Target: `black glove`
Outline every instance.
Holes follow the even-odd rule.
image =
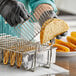
[[[45,21],[51,18],[58,18],[58,17],[54,11],[50,10],[51,11],[46,11],[40,16],[39,20],[39,24],[42,26]],[[60,39],[68,34],[66,33],[68,32],[66,32],[62,34],[57,36],[57,37],[55,38]],[[50,42],[51,42],[51,41],[50,40]]]
[[[29,15],[26,9],[25,8],[24,4],[15,0],[0,0],[0,13],[8,23],[9,24],[12,26],[16,26],[20,23],[24,22],[25,21],[29,18]]]

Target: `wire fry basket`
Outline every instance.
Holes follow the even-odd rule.
[[[31,17],[25,22],[22,24],[17,25],[19,26],[13,27],[12,27],[9,25],[3,20],[4,24],[2,23],[2,31],[0,31],[0,62],[2,62],[4,64],[10,64],[12,66],[16,65],[19,69],[21,66],[25,66],[23,67],[27,70],[35,71],[36,67],[39,66],[43,66],[49,68],[50,68],[51,61],[52,51],[53,48],[52,47],[54,43],[54,39],[52,40],[51,45],[50,47],[49,44],[49,43],[44,44],[42,45],[40,44],[40,40],[36,41],[37,39],[35,40],[36,37],[40,34],[41,26],[39,23],[39,20],[38,22],[37,18],[42,10],[44,8],[42,8],[38,10],[39,11],[34,14],[34,13],[35,12],[31,13]],[[46,51],[47,52],[46,63],[42,63],[37,60],[41,59],[40,55],[41,57],[42,56],[44,51]],[[45,14],[48,16],[50,15],[48,11],[47,11],[41,18],[42,22],[45,17]],[[6,24],[6,25],[4,28],[3,26]]]

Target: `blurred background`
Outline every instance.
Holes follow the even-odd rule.
[[[55,0],[57,8],[58,8],[58,14],[61,15],[76,15],[76,0]]]
[[[70,28],[69,32],[74,31],[76,31],[76,0],[55,0],[58,11],[57,15],[60,16],[58,17],[66,21],[70,27]]]

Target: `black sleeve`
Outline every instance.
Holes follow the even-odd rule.
[[[2,10],[6,4],[10,1],[17,1],[15,0],[0,0],[0,14]]]
[[[9,0],[0,0],[0,14],[2,10]]]

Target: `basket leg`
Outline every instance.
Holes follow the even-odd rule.
[[[50,68],[51,66],[51,62],[52,52],[52,48],[51,46],[49,51],[48,49],[47,58],[47,64],[43,67],[47,68]]]
[[[35,51],[33,58],[31,69],[32,72],[34,72],[36,68],[36,64],[37,56],[37,51]]]
[[[0,51],[0,63],[4,62],[3,61],[3,49],[0,49],[1,53]]]
[[[55,37],[52,41],[52,46],[51,44],[49,51],[48,49],[47,60],[47,65],[45,65],[46,68],[50,68],[51,66],[51,61],[52,53],[53,45],[55,42]]]
[[[50,56],[49,54],[49,63],[47,64],[49,64],[48,68],[52,67],[51,66],[51,62],[52,52],[52,47],[51,45],[49,52]]]

